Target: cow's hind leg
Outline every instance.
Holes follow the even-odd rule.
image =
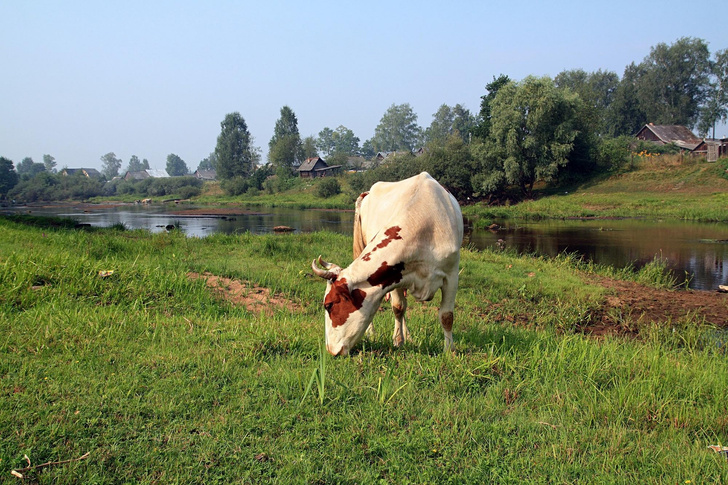
[[[405,341],[409,339],[409,333],[406,325],[405,316],[407,306],[407,302],[405,294],[405,290],[401,288],[398,288],[390,292],[392,308],[395,318],[395,322],[393,336],[393,345],[397,347],[401,346]]]
[[[458,276],[456,272],[453,278],[447,278],[444,283],[441,289],[442,299],[441,305],[438,313],[440,321],[444,334],[444,346],[445,350],[454,350],[454,346],[452,333],[452,329],[454,317],[453,311],[454,311],[455,300],[458,284]]]

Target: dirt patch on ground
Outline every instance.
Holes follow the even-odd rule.
[[[280,294],[272,294],[268,288],[262,287],[242,281],[214,275],[208,272],[202,274],[196,273],[188,273],[188,277],[193,280],[204,279],[207,285],[218,298],[228,301],[235,305],[244,306],[249,312],[270,314],[279,309],[301,310],[301,305]]]
[[[609,335],[637,335],[641,324],[658,323],[683,319],[689,317],[709,323],[721,328],[728,328],[728,294],[715,292],[691,290],[663,290],[652,288],[632,282],[612,279],[604,277],[593,277],[596,283],[610,290],[603,305],[595,315],[591,323],[580,329],[585,333],[596,336]]]

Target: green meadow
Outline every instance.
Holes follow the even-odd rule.
[[[566,256],[552,260],[499,252],[463,250],[454,329],[456,353],[445,353],[436,313],[438,302],[410,303],[407,322],[413,339],[398,350],[391,346],[392,316],[387,303],[375,319],[376,337],[362,342],[348,358],[332,358],[323,353],[323,282],[311,275],[310,262],[318,254],[343,266],[351,261],[351,238],[330,233],[257,236],[245,235],[190,238],[176,232],[157,234],[119,229],[81,230],[40,220],[0,218],[0,483],[49,483],[728,483],[728,460],[707,447],[728,442],[728,360],[724,335],[698,320],[669,321],[642,329],[639,338],[593,338],[574,331],[594,316],[608,292],[593,279],[596,274],[660,282],[660,278],[591,266]],[[220,275],[247,283],[251,292],[266,288],[279,297],[263,311],[253,311],[220,297],[190,272]]]

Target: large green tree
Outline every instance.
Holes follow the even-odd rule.
[[[316,145],[320,152],[325,156],[335,155],[342,156],[353,156],[359,154],[360,150],[359,144],[360,138],[356,137],[353,131],[341,124],[336,130],[331,130],[328,126],[320,131],[317,140]]]
[[[235,177],[248,177],[254,171],[257,159],[255,150],[252,146],[252,138],[244,119],[237,111],[226,115],[221,124],[221,132],[217,139],[215,151],[217,176],[222,180],[231,179]]]
[[[496,78],[494,75],[493,81],[485,86],[487,94],[481,97],[481,105],[477,124],[473,130],[473,134],[483,140],[487,138],[490,132],[492,104],[500,88],[506,85],[510,82],[510,78],[506,74],[502,74]]]
[[[274,129],[274,133],[269,143],[269,149],[268,160],[279,170],[280,174],[288,174],[292,168],[300,164],[304,159],[303,147],[298,127],[298,122],[295,114],[291,108],[287,106],[282,106],[280,113],[280,117],[276,122]]]
[[[608,133],[607,116],[608,112],[614,100],[616,91],[619,84],[619,77],[615,72],[599,70],[590,74],[581,69],[563,71],[556,76],[554,83],[558,88],[569,89],[580,97],[583,102],[583,122],[587,124],[592,132],[598,135],[602,135]]]
[[[422,130],[417,123],[417,116],[408,102],[400,105],[392,104],[385,112],[376,128],[371,143],[375,151],[412,151],[421,143],[422,137]]]
[[[171,176],[183,176],[189,174],[189,170],[186,164],[183,159],[177,155],[172,153],[167,156],[166,171]]]
[[[643,68],[634,63],[632,63],[626,67],[622,77],[615,91],[613,100],[607,112],[605,122],[605,133],[612,137],[637,134],[638,130],[649,120],[641,105],[638,98],[638,84],[643,72]]]
[[[118,175],[120,169],[122,165],[122,161],[118,158],[116,156],[114,152],[109,152],[101,157],[102,165],[102,173],[110,180]]]
[[[13,162],[11,160],[4,157],[0,157],[0,199],[4,199],[9,191],[18,184],[19,180],[18,174],[15,170]]]
[[[556,178],[560,169],[568,163],[578,132],[579,97],[569,90],[558,89],[549,77],[529,77],[518,83],[509,83],[501,87],[492,103],[490,134],[480,157],[485,158],[486,176],[520,188],[524,196],[530,197],[535,183],[539,181],[550,181]]]
[[[639,66],[636,92],[639,103],[649,122],[660,124],[694,126],[698,120],[700,109],[706,99],[710,85],[711,63],[707,44],[701,39],[684,37],[669,45],[663,43],[657,44]]]

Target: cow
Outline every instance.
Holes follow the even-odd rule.
[[[378,182],[359,196],[355,204],[354,239],[353,243],[354,261],[344,269],[319,257],[311,263],[314,273],[328,281],[324,298],[326,349],[333,355],[346,355],[361,339],[365,332],[372,333],[371,322],[383,299],[389,294],[395,319],[393,343],[397,348],[410,337],[404,318],[407,306],[406,291],[418,301],[430,301],[440,288],[442,300],[439,312],[439,320],[444,333],[446,351],[453,348],[452,330],[455,299],[458,285],[460,250],[463,237],[463,220],[459,205],[453,196],[427,173],[423,173],[399,182]]]

